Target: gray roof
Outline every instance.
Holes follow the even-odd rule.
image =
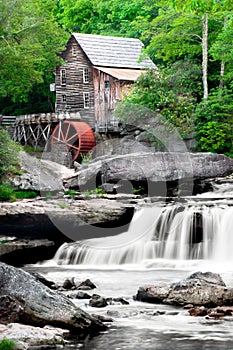
[[[143,57],[143,60],[140,60],[142,52],[143,44],[139,39],[116,37],[87,34],[73,33],[72,34],[87,56],[93,65],[98,66],[112,67],[141,69],[146,68],[156,68],[156,67],[149,57]]]

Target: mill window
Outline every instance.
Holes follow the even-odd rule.
[[[83,83],[88,83],[89,81],[89,72],[88,68],[83,68]]]
[[[85,109],[89,109],[90,107],[90,96],[89,92],[85,92],[83,93],[84,107]]]
[[[77,54],[77,50],[76,46],[72,46],[72,56],[76,56]]]
[[[61,85],[66,85],[66,70],[65,69],[61,69]]]
[[[65,103],[66,103],[66,95],[62,95],[62,102]]]

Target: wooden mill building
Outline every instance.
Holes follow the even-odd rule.
[[[56,73],[55,85],[56,95],[56,105],[55,112],[60,114],[64,113],[78,113],[81,119],[90,125],[94,130],[107,132],[112,129],[116,123],[113,113],[118,102],[128,93],[134,82],[146,69],[150,68],[155,69],[156,67],[152,61],[148,58],[141,59],[143,45],[141,41],[137,39],[96,35],[73,33],[70,38],[66,46],[66,50],[62,54],[65,63],[57,68]]]
[[[40,148],[50,149],[55,144],[65,144],[66,152],[72,156],[73,161],[92,150],[95,145],[95,136],[93,131],[105,133],[119,131],[118,122],[114,117],[114,111],[119,101],[129,92],[137,78],[149,68],[156,69],[156,67],[150,59],[145,57],[141,60],[143,44],[137,39],[94,35],[73,33],[70,38],[62,55],[65,63],[56,68],[55,80],[56,102],[55,113],[39,114],[16,116],[13,139],[24,144],[31,144],[35,149]]]

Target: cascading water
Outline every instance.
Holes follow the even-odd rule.
[[[127,232],[111,237],[106,237],[65,244],[60,247],[56,254],[55,259],[58,264],[108,265],[131,264],[139,264],[146,260],[163,259],[174,259],[178,260],[197,259],[204,259],[233,260],[233,207],[224,202],[220,203],[211,202],[203,203],[193,201],[193,203],[168,205],[167,207],[147,207],[136,212],[134,217]]]

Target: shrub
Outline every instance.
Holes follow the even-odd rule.
[[[0,340],[0,350],[13,350],[15,348],[15,344],[14,341],[4,338],[1,342]]]
[[[25,199],[38,197],[36,196],[38,195],[37,192],[33,191],[29,191],[30,190],[26,191],[15,191],[14,194],[17,199]]]
[[[209,95],[208,101],[204,101],[199,104],[196,109],[196,130],[197,148],[203,151],[209,151],[217,153],[224,153],[229,155],[233,153],[233,138],[232,134],[233,128],[233,94],[229,91],[225,89],[220,94],[219,91],[213,92]]]
[[[14,193],[14,189],[11,187],[7,185],[0,185],[0,201],[7,201],[11,200],[12,201],[16,200],[15,194]]]
[[[8,133],[5,129],[1,128],[0,129],[0,178],[2,183],[3,178],[6,178],[13,174],[17,171],[19,167],[19,163],[18,156],[20,150],[22,149],[21,146],[14,142],[10,137]]]

